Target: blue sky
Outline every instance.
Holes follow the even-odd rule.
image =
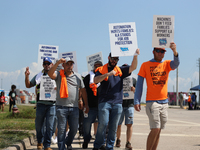
[[[87,71],[86,56],[102,51],[104,63],[107,63],[107,57],[110,51],[109,29],[107,24],[111,23],[136,22],[138,46],[141,53],[138,58],[138,68],[132,74],[136,77],[140,67],[143,62],[149,60],[153,57],[152,52],[152,39],[153,15],[175,15],[175,29],[174,40],[177,45],[177,50],[179,53],[181,63],[179,67],[179,91],[187,91],[192,86],[198,85],[199,81],[199,68],[197,64],[200,53],[199,37],[200,33],[199,27],[200,23],[200,0],[170,0],[166,1],[154,0],[149,1],[139,0],[78,0],[69,1],[67,0],[36,0],[32,1],[24,0],[0,0],[0,42],[1,48],[0,71],[1,87],[6,90],[10,90],[11,84],[16,84],[18,88],[26,89],[24,83],[24,75],[25,67],[29,65],[31,72],[30,79],[38,72],[37,67],[38,50],[39,44],[54,45],[59,46],[59,53],[76,51],[77,57],[78,71],[81,75]],[[176,76],[176,70],[170,73],[168,90],[171,91],[175,90]],[[119,65],[126,63],[130,64],[132,60],[132,55],[125,57],[120,57]],[[168,49],[164,59],[172,59],[173,55],[170,49]],[[28,91],[34,91],[33,88]]]

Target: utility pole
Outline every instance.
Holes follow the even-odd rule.
[[[176,105],[178,106],[179,105],[179,101],[178,90],[178,68],[177,66],[176,73]]]
[[[200,84],[200,57],[198,60],[199,72],[199,86]],[[199,106],[200,104],[200,89],[199,91]]]

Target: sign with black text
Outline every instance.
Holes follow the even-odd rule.
[[[133,85],[133,81],[131,76],[129,76],[123,79],[123,99],[134,99],[134,94],[132,90],[131,92],[131,88]]]
[[[170,47],[170,43],[174,41],[174,16],[160,16],[154,15],[153,20],[153,30],[152,43],[152,47],[157,47],[168,48]]]
[[[39,44],[38,57],[38,64],[39,70],[42,70],[43,68],[43,58],[45,57],[49,57],[52,61],[53,63],[55,59],[58,58],[58,48],[59,48],[58,46],[46,45]]]
[[[94,63],[97,61],[101,61],[103,65],[103,61],[102,52],[98,52],[100,53],[97,53],[90,55],[86,57],[87,61],[88,71],[89,72],[94,69]]]
[[[135,54],[136,50],[138,47],[137,40],[136,29],[135,22],[129,22],[127,23],[115,23],[109,24],[109,29],[110,41],[111,51],[112,57],[119,56],[132,56]]]
[[[41,77],[40,88],[40,100],[55,101],[56,101],[56,84],[54,80],[53,80],[48,76],[43,76]]]

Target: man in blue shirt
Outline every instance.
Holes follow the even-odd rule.
[[[105,144],[105,132],[107,127],[107,125],[109,130],[108,132],[106,145],[106,149],[112,150],[114,145],[116,134],[116,132],[121,114],[122,110],[122,106],[123,86],[123,79],[131,74],[132,71],[136,69],[137,65],[137,56],[139,53],[139,49],[136,50],[136,55],[134,55],[133,60],[130,67],[128,66],[122,67],[118,67],[116,62],[120,61],[118,57],[112,57],[111,54],[108,57],[108,63],[101,67],[97,68],[97,69],[95,74],[94,83],[101,83],[99,95],[98,115],[99,117],[98,127],[95,141],[93,150],[94,150],[100,149],[98,148],[105,149],[104,142]],[[108,122],[109,122],[109,126],[108,127]]]
[[[30,74],[29,67],[26,68],[25,75],[25,84],[27,88],[32,88],[30,87],[36,86],[37,97],[36,116],[35,122],[36,134],[38,144],[37,145],[37,149],[43,149],[43,144],[45,150],[53,150],[50,148],[51,142],[51,138],[53,134],[53,127],[56,115],[56,112],[55,101],[40,100],[40,85],[42,76],[47,76],[47,74],[49,70],[52,66],[53,64],[50,58],[49,57],[45,57],[43,60],[43,67],[44,69],[39,73],[34,76],[30,82],[29,80],[29,76]],[[46,126],[46,130],[44,133],[44,123]],[[45,121],[46,119],[46,123]]]

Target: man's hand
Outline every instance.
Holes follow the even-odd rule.
[[[29,76],[30,74],[29,67],[26,67],[25,76]]]
[[[85,113],[88,113],[89,112],[89,108],[87,104],[85,107],[84,105],[85,111]]]
[[[135,87],[132,86],[131,88],[131,92],[132,90],[134,94],[135,92]]]
[[[137,49],[136,50],[135,54],[138,55],[140,54],[140,49],[139,48]]]
[[[79,109],[82,110],[83,108],[83,101],[81,100],[79,100],[78,105]]]
[[[140,111],[141,109],[141,108],[140,104],[136,104],[135,106],[134,104],[134,107],[136,111]]]
[[[117,73],[113,70],[109,72],[108,75],[109,76],[115,75]]]
[[[176,44],[173,42],[170,43],[170,48],[171,48],[175,56],[179,55],[178,54],[176,50]]]

